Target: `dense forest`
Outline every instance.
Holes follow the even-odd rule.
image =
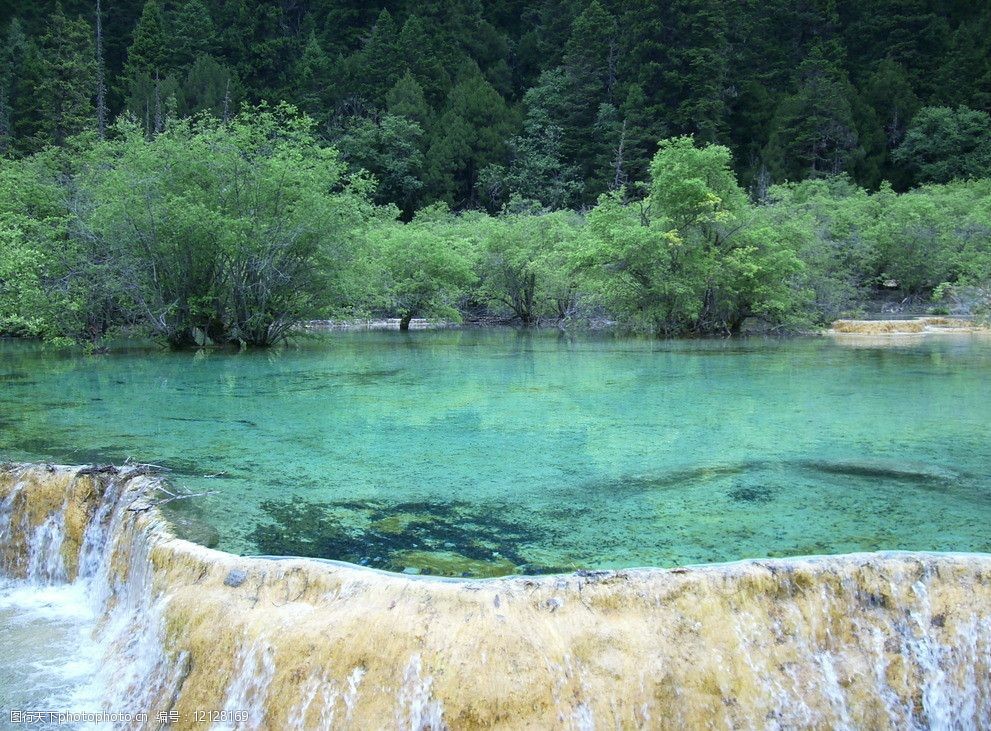
[[[419,2],[135,0],[40,3],[13,0],[0,5],[5,38],[0,55],[0,333],[95,342],[115,331],[139,328],[178,346],[209,342],[271,344],[307,317],[376,315],[458,317],[481,313],[522,322],[615,319],[629,328],[665,335],[804,330],[859,311],[880,291],[941,310],[980,314],[988,304],[991,259],[991,5],[960,0],[659,1]]]
[[[316,120],[316,135],[338,147],[349,167],[369,170],[379,180],[375,201],[397,203],[407,215],[423,205],[443,200],[456,209],[484,207],[495,213],[514,193],[552,208],[589,206],[610,189],[644,182],[659,139],[685,134],[730,148],[742,186],[759,197],[770,184],[845,173],[870,190],[887,179],[899,192],[917,184],[988,173],[991,161],[991,4],[969,0],[651,0],[431,1],[289,0],[270,2],[199,0],[90,0],[69,0],[59,3],[9,0],[0,6],[5,37],[0,65],[0,151],[27,154],[128,113],[150,134],[161,131],[170,119],[206,110],[228,115],[243,102],[289,102]]]

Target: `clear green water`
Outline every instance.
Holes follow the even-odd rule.
[[[278,351],[175,353],[139,349],[102,357],[60,356],[25,343],[0,342],[0,459],[76,462],[141,461],[171,466],[181,487],[218,494],[172,505],[190,536],[233,552],[324,556],[399,571],[465,575],[714,562],[746,558],[889,549],[991,552],[991,339],[963,336],[901,341],[900,347],[842,345],[828,339],[666,342],[469,330],[432,333],[361,333],[332,335]]]

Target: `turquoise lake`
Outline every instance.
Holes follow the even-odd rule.
[[[29,343],[0,341],[0,460],[76,463],[138,461],[168,466],[178,487],[211,495],[169,504],[169,513],[188,537],[241,554],[321,556],[406,573],[478,576],[640,566],[673,566],[749,558],[893,549],[991,552],[991,339],[966,335],[921,338],[661,341],[468,329],[432,332],[332,333],[266,352],[174,352],[136,347],[105,356],[62,355]]]

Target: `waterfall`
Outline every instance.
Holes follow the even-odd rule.
[[[980,554],[886,553],[742,562],[669,571],[652,569],[461,581],[413,578],[309,559],[272,560],[234,556],[178,540],[153,502],[159,478],[134,469],[109,470],[11,465],[0,467],[0,624],[11,666],[0,665],[0,697],[36,704],[19,710],[60,710],[89,714],[78,727],[159,729],[171,715],[173,729],[368,728],[427,729],[505,727],[570,728],[827,728],[954,729],[991,728],[991,556]],[[42,636],[68,653],[57,662],[31,664]],[[116,714],[105,724],[98,714]]]

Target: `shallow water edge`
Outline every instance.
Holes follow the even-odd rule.
[[[103,655],[94,695],[104,710],[150,714],[144,728],[158,728],[157,712],[178,714],[171,728],[202,728],[198,712],[223,709],[235,723],[217,722],[214,728],[558,728],[813,727],[930,728],[987,727],[991,720],[991,555],[888,553],[755,561],[672,570],[646,569],[463,581],[414,578],[312,560],[243,558],[176,539],[154,504],[158,478],[129,468],[116,474],[63,467],[19,465],[0,470],[0,568],[23,586],[81,585],[97,619],[90,630]]]

